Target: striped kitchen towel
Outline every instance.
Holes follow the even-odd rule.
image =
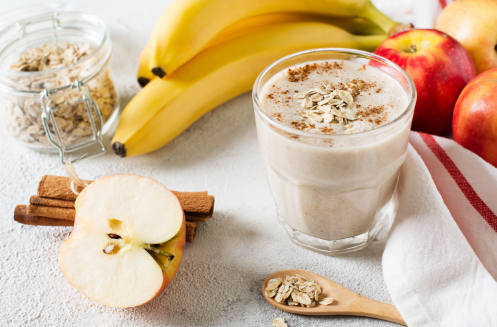
[[[497,169],[452,140],[423,133],[411,132],[407,158],[402,167],[398,186],[399,209],[390,231],[383,257],[383,266],[385,281],[395,304],[410,327],[422,326],[497,326]]]

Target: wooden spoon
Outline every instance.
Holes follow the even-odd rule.
[[[348,315],[361,316],[380,319],[404,325],[406,324],[395,306],[375,301],[360,295],[322,276],[308,271],[291,269],[292,270],[284,270],[273,273],[264,280],[262,287],[262,292],[264,297],[268,303],[281,310],[291,313],[303,315]],[[285,279],[286,276],[294,276],[296,273],[306,278],[318,282],[322,290],[322,294],[318,298],[322,300],[326,297],[332,297],[335,301],[330,305],[322,305],[318,303],[313,307],[310,308],[298,306],[292,306],[285,304],[279,303],[273,298],[266,296],[265,291],[269,280],[278,277]]]

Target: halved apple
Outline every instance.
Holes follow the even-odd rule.
[[[75,288],[94,301],[113,307],[131,307],[143,304],[155,298],[168,286],[178,269],[181,261],[185,243],[185,222],[184,213],[180,203],[174,194],[161,184],[153,179],[136,175],[112,175],[97,180],[84,189],[75,202],[76,216],[74,227],[69,237],[62,245],[59,251],[59,266],[64,276]]]

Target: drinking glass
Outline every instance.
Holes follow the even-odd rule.
[[[396,189],[400,168],[406,157],[409,133],[416,100],[416,89],[411,79],[403,69],[389,60],[365,51],[335,48],[327,48],[304,51],[290,55],[271,64],[258,76],[253,89],[253,100],[260,151],[267,165],[267,176],[277,209],[277,219],[292,242],[302,247],[327,255],[335,255],[365,249],[386,223],[392,221],[397,211]],[[346,60],[374,66],[398,81],[407,95],[408,104],[399,117],[387,124],[367,131],[351,134],[319,134],[298,130],[279,122],[265,111],[261,104],[261,91],[266,83],[276,74],[295,65],[321,60]]]

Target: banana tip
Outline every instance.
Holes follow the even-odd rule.
[[[388,36],[392,36],[399,33],[404,31],[407,30],[415,28],[413,24],[406,25],[404,24],[397,24],[397,25],[393,27],[391,31],[389,32]]]
[[[112,144],[112,148],[116,155],[120,156],[121,157],[126,157],[126,150],[125,145],[119,142],[115,142],[113,143]]]
[[[138,80],[139,85],[143,88],[144,87],[150,82],[150,79],[149,79],[145,77],[139,77]]]
[[[156,67],[151,70],[153,74],[159,77],[160,78],[164,78],[162,77],[166,76],[166,72],[160,67]]]

